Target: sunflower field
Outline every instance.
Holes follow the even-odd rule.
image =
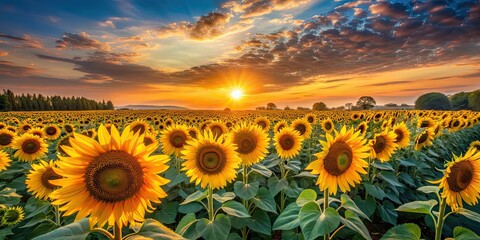
[[[116,239],[217,239],[221,240],[248,239],[436,239],[480,239],[480,113],[468,111],[250,111],[123,111],[33,112],[0,113],[0,239]]]

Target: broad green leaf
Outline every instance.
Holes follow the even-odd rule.
[[[369,219],[367,215],[362,211],[348,195],[344,194],[342,194],[340,198],[341,200],[342,205],[344,208],[353,212],[357,215],[361,216],[363,218]]]
[[[258,173],[268,178],[269,177],[271,176],[273,172],[269,169],[263,165],[261,164],[253,164],[251,168],[252,170],[253,171]]]
[[[231,227],[231,223],[229,218],[222,214],[218,214],[215,220],[213,221],[204,218],[200,219],[196,225],[196,230],[201,233],[201,236],[205,239],[225,240],[227,239],[230,232]]]
[[[154,218],[164,224],[171,224],[176,222],[177,213],[178,207],[178,202],[166,202],[161,205],[160,210],[155,213]]]
[[[274,176],[268,179],[268,188],[273,196],[275,196],[282,190],[284,190],[288,188],[288,182],[286,179],[282,179],[280,180],[275,176]]]
[[[2,204],[8,206],[16,205],[20,203],[20,200],[22,196],[16,193],[16,189],[8,188],[9,187],[2,189],[0,192],[0,204]]]
[[[402,187],[403,185],[398,181],[398,177],[392,172],[390,172],[382,171],[378,176],[387,182],[391,185],[397,187]]]
[[[181,236],[170,229],[161,223],[153,219],[146,219],[139,231],[124,240],[146,239],[144,238],[154,239],[173,240],[177,240],[186,239]]]
[[[6,236],[10,235],[14,234],[13,233],[10,228],[2,228],[4,229],[0,229],[0,239],[5,239]]]
[[[50,220],[47,217],[47,215],[43,213],[35,215],[33,218],[32,218],[24,225],[19,228],[26,228],[34,226],[38,224]]]
[[[228,201],[221,206],[221,209],[229,215],[241,218],[246,218],[250,217],[250,215],[247,210],[241,203],[234,201]]]
[[[89,221],[87,218],[85,218],[81,220],[67,225],[54,230],[46,234],[34,238],[34,240],[83,240],[88,236],[90,232]]]
[[[480,222],[480,214],[464,208],[459,208],[457,212],[457,213],[462,215],[470,219],[471,220],[475,221]]]
[[[300,211],[300,206],[299,206],[294,202],[290,204],[280,213],[273,225],[273,230],[288,230],[293,229],[299,226],[299,219],[298,215]]]
[[[408,224],[404,224],[396,226],[395,226],[387,231],[382,237],[381,240],[396,240],[400,239],[405,240],[420,240],[421,236],[421,230],[419,226],[415,224],[411,223],[406,223]]]
[[[309,202],[302,207],[300,211],[299,216],[300,226],[305,237],[305,239],[315,239],[318,237],[323,236],[332,232],[337,228],[340,223],[340,216],[336,210],[330,207],[326,209],[326,211],[322,213],[317,203],[313,202]]]
[[[221,203],[223,203],[227,201],[231,200],[235,198],[235,194],[232,192],[226,192],[221,195],[217,194],[213,194],[213,198],[217,201]]]
[[[272,227],[270,219],[268,215],[265,211],[258,209],[253,212],[252,217],[252,218],[247,221],[247,227],[256,232],[264,234],[270,236],[271,234]]]
[[[257,181],[246,184],[240,181],[236,181],[234,185],[234,191],[241,199],[245,200],[249,200],[253,198],[257,193],[259,188],[259,182]]]
[[[315,175],[308,171],[302,171],[302,172],[298,174],[293,176],[293,177],[297,177],[301,178],[306,177],[313,178],[317,178],[318,176],[319,175]]]
[[[342,224],[343,224],[348,228],[356,232],[361,235],[364,239],[370,240],[372,239],[367,228],[362,221],[353,211],[347,210],[345,212],[345,218],[341,218],[340,220]]]
[[[376,204],[377,204],[373,196],[368,196],[366,200],[363,200],[360,196],[356,196],[354,199],[354,201],[361,210],[370,218],[373,214],[374,213],[376,208]]]
[[[459,226],[458,226],[454,228],[453,232],[454,236],[454,240],[467,240],[480,239],[480,236],[479,236],[472,231],[466,228]]]
[[[303,191],[302,191],[296,200],[297,205],[301,207],[305,205],[306,203],[311,202],[315,202],[317,199],[317,193],[312,189],[307,189]]]
[[[383,201],[380,205],[380,202],[377,206],[377,209],[378,213],[382,219],[384,221],[393,225],[396,225],[397,221],[398,214],[395,210],[394,205],[389,201]]]
[[[436,200],[429,200],[427,201],[416,201],[407,203],[400,206],[396,209],[398,211],[416,213],[430,214],[432,210],[438,203]]]
[[[376,160],[375,162],[371,162],[371,165],[376,168],[382,170],[394,171],[394,170],[390,163],[386,162],[382,163],[381,161]]]
[[[378,186],[377,185],[373,185],[369,183],[365,183],[364,185],[367,192],[368,193],[376,198],[380,200],[383,200],[386,196],[385,192]]]
[[[203,209],[204,208],[202,204],[198,202],[191,202],[189,203],[184,205],[180,205],[178,209],[179,212],[185,214],[191,213],[195,213]]]
[[[437,186],[421,186],[423,187],[419,187],[417,190],[426,193],[424,194],[437,193],[440,191],[440,188]]]
[[[200,237],[200,233],[196,230],[196,224],[198,221],[196,218],[194,213],[190,213],[186,215],[185,215],[180,221],[175,231],[177,233],[188,239],[196,239]]]
[[[203,200],[207,195],[208,194],[207,191],[201,192],[203,191],[196,191],[196,192],[188,196],[181,204],[182,205],[184,205],[192,202],[199,201]]]
[[[263,187],[261,187],[258,192],[257,194],[258,195],[253,198],[254,205],[259,208],[269,212],[276,213],[276,206],[275,201],[272,195],[269,190]]]

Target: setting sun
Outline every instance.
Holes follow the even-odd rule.
[[[243,95],[243,91],[240,89],[234,89],[233,91],[232,89],[231,96],[234,100],[236,100],[240,99]]]

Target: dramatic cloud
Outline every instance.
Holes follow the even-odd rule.
[[[41,49],[43,48],[43,44],[38,40],[35,39],[29,35],[23,35],[23,37],[19,37],[6,34],[2,33],[0,33],[0,38],[4,38],[9,40],[14,43],[14,47],[17,48],[28,48]]]
[[[226,23],[228,23],[231,17],[230,14],[217,12],[212,12],[207,15],[203,16],[197,21],[195,25],[193,25],[190,31],[190,36],[194,39],[202,40],[205,39],[209,39],[214,38],[222,34]]]
[[[0,59],[0,76],[15,76],[29,76],[40,72],[36,69],[31,67],[26,67],[17,65],[9,61],[1,61]]]
[[[4,57],[9,55],[8,52],[4,51],[0,51],[0,57]]]
[[[90,37],[90,35],[85,32],[80,32],[79,34],[73,33],[64,33],[61,39],[56,41],[56,47],[60,49],[68,49],[66,48],[75,49],[90,49],[108,51],[111,49],[109,45],[105,43],[103,43]]]
[[[235,13],[242,13],[241,18],[248,18],[261,16],[272,12],[273,11],[278,11],[295,8],[310,2],[310,0],[248,0],[238,1],[234,0],[223,3],[221,7],[229,10]]]

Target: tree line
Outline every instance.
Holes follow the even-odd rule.
[[[0,94],[0,111],[46,111],[79,110],[113,110],[115,105],[110,101],[97,101],[83,97],[63,97],[55,95],[56,96],[45,96],[41,94],[27,94],[15,95],[10,89],[3,90],[3,94]]]

